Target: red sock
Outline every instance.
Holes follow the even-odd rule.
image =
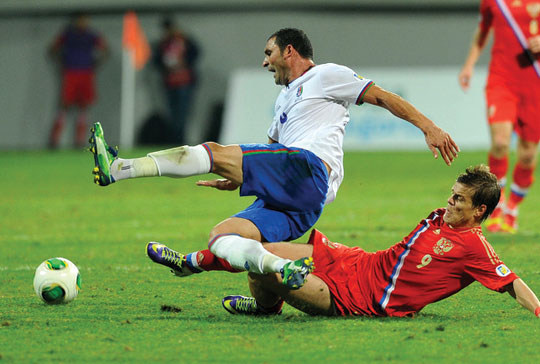
[[[504,156],[503,158],[495,158],[491,153],[489,154],[488,155],[488,162],[490,169],[491,172],[496,176],[499,181],[503,180],[506,176],[508,168],[508,156]]]
[[[86,143],[86,139],[88,131],[87,124],[87,122],[86,111],[81,111],[78,117],[76,125],[76,143],[77,147],[81,147],[85,145]]]
[[[60,140],[60,139],[65,122],[66,114],[65,110],[61,110],[58,115],[55,121],[51,130],[50,139],[50,146],[54,148],[58,147]]]
[[[533,173],[535,168],[525,168],[518,163],[514,168],[513,177],[513,182],[511,186],[511,192],[508,201],[507,205],[508,209],[513,210],[517,208],[518,206],[526,196],[528,192],[529,188],[532,184],[534,180]]]
[[[506,201],[505,195],[505,191],[504,187],[501,187],[501,192],[499,201],[497,205],[497,208],[501,208],[502,209],[505,205],[505,199]]]
[[[505,203],[505,197],[504,188],[506,184],[506,176],[508,168],[508,156],[504,156],[503,158],[495,158],[490,152],[488,155],[488,163],[491,171],[497,178],[499,184],[501,188],[501,193],[499,202],[497,207],[502,208]]]
[[[232,267],[229,262],[225,260],[214,255],[211,251],[207,249],[196,252],[187,255],[187,262],[189,266],[207,271],[226,271],[234,273],[241,272],[241,270],[238,270]],[[195,262],[193,257],[196,257]]]

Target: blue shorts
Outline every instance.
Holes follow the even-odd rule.
[[[250,207],[233,216],[251,220],[257,227],[266,241],[272,242],[287,241],[297,239],[312,227],[318,219],[323,209],[328,188],[328,175],[325,165],[316,155],[309,151],[298,148],[288,148],[278,143],[272,144],[246,144],[240,145],[243,153],[243,183],[240,188],[240,196],[257,196],[256,200]]]

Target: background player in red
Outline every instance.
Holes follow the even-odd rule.
[[[62,81],[60,100],[60,108],[52,128],[49,141],[51,148],[57,148],[59,145],[68,109],[74,105],[79,109],[76,126],[76,144],[79,148],[85,145],[87,137],[87,108],[95,101],[96,95],[94,82],[95,76],[95,69],[108,54],[108,48],[103,37],[89,27],[89,16],[80,12],[73,15],[70,23],[56,38],[49,50],[54,57],[58,57],[61,65]]]
[[[533,60],[537,63],[540,58],[540,0],[482,0],[480,9],[481,19],[475,32],[469,52],[459,76],[459,83],[463,90],[468,90],[476,61],[486,44],[489,34],[493,30],[494,38],[486,90],[487,112],[491,135],[491,146],[488,157],[490,169],[496,175],[503,190],[500,203],[486,224],[487,229],[492,232],[501,231],[513,233],[517,230],[517,220],[518,206],[527,194],[533,181],[533,175],[537,160],[537,148],[540,138],[540,65],[533,66]],[[513,129],[518,136],[517,151],[517,162],[514,169],[510,195],[506,202],[504,189],[508,167],[508,155]],[[524,47],[520,44],[517,34],[522,33]],[[511,19],[515,20],[516,29],[511,29]]]
[[[316,315],[410,316],[418,312],[426,305],[453,295],[476,280],[489,289],[499,292],[507,292],[526,308],[540,317],[540,303],[535,295],[524,282],[503,263],[483,235],[480,225],[496,207],[500,194],[497,179],[485,165],[468,168],[465,173],[461,174],[454,185],[446,207],[434,211],[417,225],[402,241],[386,250],[370,253],[356,247],[349,247],[329,241],[320,231],[313,230],[308,244],[265,244],[265,248],[280,256],[292,259],[312,255],[315,269],[308,277],[303,287],[293,292],[283,285],[279,274],[260,275],[249,273],[249,286],[254,297],[228,296],[223,299],[223,306],[230,312],[236,314],[280,314],[283,300],[302,311]]]

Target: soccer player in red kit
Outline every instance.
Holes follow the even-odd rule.
[[[356,247],[349,247],[329,241],[323,234],[316,230],[312,231],[308,244],[265,244],[265,248],[280,256],[296,259],[305,256],[312,256],[315,269],[300,289],[292,291],[283,285],[279,274],[260,275],[249,273],[249,283],[253,297],[228,296],[223,299],[223,306],[231,313],[260,315],[279,314],[284,301],[304,312],[315,315],[343,316],[354,315],[379,316],[412,316],[427,305],[453,295],[473,282],[478,281],[487,288],[499,292],[508,292],[523,306],[540,317],[540,303],[535,295],[522,280],[503,263],[483,235],[480,225],[496,207],[500,196],[500,189],[496,176],[491,173],[486,165],[467,168],[465,173],[461,174],[454,185],[446,207],[433,211],[423,220],[400,242],[386,250],[370,253]]]
[[[496,175],[503,190],[499,204],[490,218],[486,222],[486,226],[489,231],[516,232],[518,207],[528,192],[533,181],[533,175],[537,159],[537,149],[540,136],[540,0],[482,0],[480,8],[481,19],[475,32],[469,52],[459,76],[459,83],[463,90],[468,90],[475,64],[486,43],[491,30],[494,34],[494,39],[486,89],[487,113],[491,136],[491,146],[488,157],[488,161],[491,171]],[[505,200],[504,188],[506,184],[506,176],[508,168],[508,154],[513,130],[518,135],[517,152],[517,162],[514,168],[509,199]]]
[[[67,110],[74,106],[78,108],[78,113],[76,127],[76,146],[84,146],[87,139],[87,108],[94,103],[96,97],[95,86],[95,68],[108,54],[108,47],[103,37],[89,27],[89,17],[82,13],[76,13],[69,24],[55,39],[49,50],[51,55],[60,57],[62,72],[62,82],[60,107],[51,131],[49,143],[52,148],[58,147],[65,122]]]

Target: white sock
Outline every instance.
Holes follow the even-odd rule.
[[[291,261],[291,260],[281,258],[264,249],[262,244],[255,240],[249,239],[236,235],[221,235],[211,243],[209,248],[211,252],[217,256],[226,260],[235,268],[261,274],[266,273],[278,273],[285,264]]]
[[[110,168],[112,177],[117,181],[118,180],[130,178],[145,177],[158,176],[159,172],[157,166],[155,162],[152,158],[148,157],[141,157],[143,158],[130,159],[126,159],[118,158],[112,163]]]
[[[198,145],[196,146],[185,146],[149,153],[148,156],[154,160],[157,166],[159,175],[161,176],[178,177],[185,177],[202,174],[211,173],[211,162],[209,154],[203,145]]]

